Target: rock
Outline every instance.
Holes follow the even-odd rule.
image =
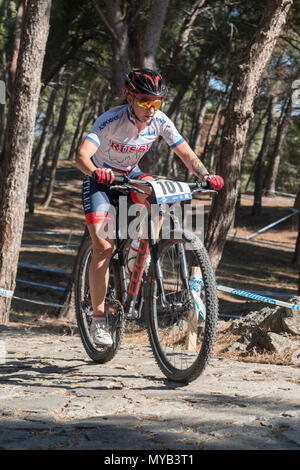
[[[280,307],[275,310],[258,325],[262,329],[273,332],[279,334],[284,332],[293,335],[300,335],[300,311],[290,309],[286,307]],[[296,297],[289,299],[289,303],[297,305],[300,305],[300,297]]]
[[[241,351],[246,351],[248,346],[250,343],[250,339],[248,335],[243,335],[245,336],[242,336],[237,340],[230,345],[230,346],[225,349],[226,352]]]
[[[271,307],[264,307],[259,311],[251,312],[245,317],[240,318],[233,321],[229,329],[235,334],[240,334],[249,333],[256,327],[260,326],[262,322],[266,320],[268,317],[274,313],[274,310],[277,311],[279,307],[275,307],[275,309]]]
[[[285,331],[282,323],[282,319],[284,310],[283,307],[280,307],[275,310],[267,317],[263,320],[259,326],[262,329],[266,331],[271,331],[275,333],[279,334]]]
[[[273,332],[267,332],[259,328],[255,328],[252,333],[252,337],[250,342],[247,348],[248,350],[254,348],[252,347],[257,347],[269,351],[274,352],[281,353],[291,348],[292,344],[290,340],[284,336],[278,334]]]
[[[282,318],[282,322],[286,332],[293,335],[300,335],[300,311],[296,310],[292,310],[284,307],[285,313]],[[289,303],[297,305],[300,305],[300,296],[297,296],[290,299],[289,298]]]

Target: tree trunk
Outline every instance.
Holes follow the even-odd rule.
[[[3,46],[2,57],[3,77],[1,77],[8,86],[7,87],[6,94],[11,101],[13,93],[16,70],[19,51],[20,47],[20,41],[21,37],[24,12],[26,5],[27,0],[20,0],[15,21],[15,25],[14,38],[12,58],[11,62],[10,67],[7,66],[6,51]],[[2,151],[5,140],[5,107],[0,105],[0,154]],[[7,8],[9,2],[5,0],[1,6],[0,16],[7,18]]]
[[[186,49],[189,44],[190,36],[196,19],[200,12],[200,10],[205,3],[206,0],[195,0],[190,10],[186,15],[183,22],[180,30],[178,39],[176,43],[166,71],[166,75],[169,79],[172,74],[176,72],[176,66],[180,61]],[[185,88],[186,90],[186,83]]]
[[[36,185],[36,181],[41,164],[45,153],[46,147],[49,143],[50,139],[50,121],[52,117],[54,110],[54,105],[58,88],[58,82],[54,87],[51,93],[48,104],[45,119],[43,125],[43,130],[37,146],[34,152],[32,159],[32,173],[30,179],[30,189],[28,197],[28,203],[29,213],[32,214],[34,213],[34,200]]]
[[[290,119],[292,106],[292,102],[291,98],[289,98],[286,106],[283,111],[281,120],[278,126],[274,149],[271,155],[268,166],[265,180],[264,185],[265,190],[269,192],[275,192],[277,176],[281,158],[281,156]]]
[[[164,24],[168,6],[169,0],[152,0],[151,6],[149,14],[150,21],[148,21],[146,30],[144,35],[143,44],[143,51],[142,66],[150,69],[157,70],[156,55],[161,35],[162,29]]]
[[[151,7],[149,14],[150,20],[148,23],[143,42],[143,48],[142,67],[157,70],[156,59],[155,59],[166,14],[169,0],[162,1],[160,0],[152,0]],[[140,164],[143,171],[155,174],[159,174],[160,165],[159,161],[160,155],[158,149],[158,142],[154,142],[149,151],[144,156]]]
[[[126,16],[126,12],[127,4],[119,0],[104,0],[107,11],[107,18],[104,14],[102,10],[99,6],[97,0],[93,0],[96,11],[112,36],[113,44],[112,80],[112,90],[113,96],[120,96],[122,92],[122,88],[125,74],[128,73],[129,64],[128,47],[128,26]]]
[[[61,107],[60,114],[56,130],[57,134],[57,138],[54,151],[51,168],[50,175],[50,180],[47,189],[46,195],[42,205],[43,208],[47,208],[51,201],[54,189],[56,172],[59,155],[60,150],[63,143],[64,134],[67,120],[68,104],[70,94],[71,90],[73,76],[70,74],[67,82],[66,87],[64,98]]]
[[[69,160],[70,160],[74,159],[76,154],[75,155],[76,144],[82,125],[84,118],[84,116],[86,112],[90,98],[90,92],[86,97],[82,106],[78,119],[76,129],[74,133],[74,134],[70,148],[68,159]]]
[[[224,187],[214,199],[211,207],[205,241],[214,269],[216,269],[220,261],[226,240],[226,236],[233,221],[238,191],[238,181],[240,177],[240,166],[250,120],[253,116],[253,104],[259,85],[262,74],[269,60],[282,27],[286,20],[287,13],[293,1],[279,0],[269,0],[266,4],[257,31],[245,52],[245,56],[239,67],[235,77],[230,96],[229,104],[226,113],[221,141],[220,154],[218,165],[218,172],[223,176],[225,183]]]
[[[0,200],[0,284],[1,289],[0,304],[0,322],[8,324],[11,298],[15,288],[16,275],[24,221],[26,202],[26,196],[30,166],[31,153],[33,144],[36,115],[41,82],[41,73],[49,27],[49,21],[51,5],[51,0],[28,0],[28,5],[25,12],[21,42],[16,76],[14,97],[11,103],[8,122],[2,169],[2,190]]]
[[[38,190],[41,191],[46,181],[46,178],[48,166],[49,161],[51,161],[51,157],[54,153],[55,143],[57,139],[57,135],[55,130],[54,130],[45,143],[45,154],[43,157],[43,161],[41,161],[41,167],[39,173],[39,181],[37,185]],[[51,125],[51,129],[55,129],[55,126],[54,121]]]
[[[201,96],[201,104],[198,115],[199,116],[195,115],[195,125],[194,129],[195,133],[193,136],[193,142],[192,140],[193,145],[192,147],[196,154],[200,156],[201,150],[204,146],[202,142],[203,137],[203,133],[202,128],[205,120],[206,112],[208,104],[208,98],[209,84],[211,73],[209,69],[204,78],[204,83],[202,83],[201,89],[202,91],[199,90],[199,96]]]
[[[261,125],[267,114],[267,109],[260,118],[258,123],[250,138],[246,142],[246,148],[244,148],[243,156],[242,159],[246,158],[247,154],[256,135],[260,129]],[[251,168],[249,177],[245,186],[245,191],[247,191],[249,185],[255,171],[256,166],[257,162],[256,158],[255,161]]]
[[[299,275],[298,280],[298,295],[300,295],[300,213],[298,213],[298,234],[294,253],[292,262],[298,266],[298,271]],[[296,197],[294,205],[294,209],[296,209],[300,210],[300,189],[299,189]]]
[[[211,120],[208,131],[206,137],[205,142],[201,156],[201,160],[205,165],[205,161],[208,149],[210,143],[214,128],[218,125],[219,125],[219,118],[222,106],[222,102],[219,102]]]
[[[264,167],[264,163],[267,152],[269,147],[271,135],[275,114],[276,96],[271,96],[269,101],[268,110],[268,117],[264,132],[264,135],[257,161],[256,170],[255,186],[253,207],[252,208],[252,216],[261,215],[262,203],[263,179]]]
[[[75,148],[75,155],[77,155],[82,144],[84,135],[86,131],[89,122],[94,121],[92,113],[88,113],[90,114],[86,115],[83,121],[80,132]]]
[[[17,65],[18,57],[19,53],[21,36],[22,32],[22,28],[24,13],[26,8],[27,0],[20,0],[17,12],[15,27],[14,41],[12,59],[9,74],[9,89],[12,96],[13,92]]]
[[[166,113],[170,119],[173,119],[173,117],[177,111],[182,100],[187,90],[187,86],[185,82],[184,84],[181,85],[176,94],[173,100],[169,106],[166,112]]]

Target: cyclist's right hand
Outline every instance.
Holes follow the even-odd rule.
[[[105,184],[109,185],[113,183],[115,180],[115,176],[113,172],[110,168],[98,168],[92,173],[92,177],[97,183],[101,184]]]

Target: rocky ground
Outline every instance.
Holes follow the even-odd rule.
[[[115,358],[105,365],[98,365],[91,362],[84,352],[80,339],[77,335],[63,335],[28,329],[21,325],[1,327],[2,363],[0,367],[0,449],[67,450],[83,450],[106,449],[109,456],[113,450],[142,450],[159,452],[171,450],[181,452],[201,450],[300,450],[300,431],[299,368],[295,366],[286,366],[236,361],[227,358],[215,356],[202,376],[187,386],[166,381],[157,366],[148,346],[124,344]]]
[[[286,352],[291,354],[293,364],[300,364],[300,311],[278,306],[273,307],[267,306],[255,311],[250,312],[245,316],[233,320],[225,330],[230,331],[238,337],[231,345],[226,348],[226,352],[237,351],[251,351],[254,349],[282,354]],[[300,296],[289,298],[288,303],[296,306],[300,306]]]

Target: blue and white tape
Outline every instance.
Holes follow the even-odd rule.
[[[42,245],[26,243],[22,243],[21,247],[26,247],[43,248],[51,248],[56,249],[72,247],[77,247],[80,245],[78,244],[71,244],[53,245]]]
[[[234,295],[240,296],[267,303],[280,306],[286,307],[290,309],[300,311],[300,305],[292,304],[275,299],[270,298],[265,296],[256,294],[252,292],[248,292],[243,290],[231,288],[217,284],[216,285],[217,289]],[[204,285],[203,280],[198,277],[200,276],[191,276],[190,282],[196,283],[202,286]]]
[[[8,298],[12,298],[13,296],[14,291],[10,290],[5,290],[7,289],[0,288],[0,296]]]
[[[63,287],[46,284],[30,281],[19,279],[17,277],[16,282],[19,283],[33,286],[46,288],[49,289],[57,290],[61,291],[65,291],[65,288]]]
[[[70,274],[72,271],[73,270],[68,270],[56,268],[52,268],[46,267],[39,265],[34,265],[27,263],[20,262],[19,261],[18,266],[26,268],[44,271],[51,272],[66,274]]]
[[[195,275],[191,276],[190,281],[190,286],[192,290],[192,294],[195,302],[196,309],[199,315],[205,320],[206,316],[206,308],[203,302],[199,296],[200,292],[201,294],[201,289],[199,281],[201,280],[201,276],[195,274]]]
[[[23,231],[23,234],[32,234],[51,235],[55,235],[68,236],[70,237],[74,235],[75,236],[82,236],[83,234],[83,232],[67,232],[49,231]]]
[[[286,220],[291,217],[300,212],[298,209],[296,209],[290,208],[292,212],[286,216],[264,227],[256,232],[253,233],[248,236],[244,237],[237,237],[234,235],[227,235],[235,239],[241,239],[249,241],[257,235],[263,233],[273,227]]]
[[[49,306],[54,307],[58,307],[69,308],[72,306],[70,305],[65,305],[49,302],[41,301],[39,300],[25,299],[17,296],[13,296],[13,299],[20,300],[23,302],[27,302],[39,305]]]
[[[267,190],[268,193],[271,193],[285,196],[289,197],[296,198],[296,194],[295,194],[280,192],[273,190]]]

